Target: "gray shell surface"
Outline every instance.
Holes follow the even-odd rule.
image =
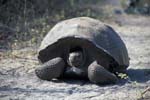
[[[105,52],[106,53],[110,56],[121,66],[129,66],[129,59],[127,50],[125,45],[119,36],[110,26],[106,25],[98,20],[92,18],[86,17],[77,17],[79,18],[74,18],[60,22],[53,27],[45,37],[42,42],[39,51],[39,59],[42,60],[47,55],[48,49],[46,48],[55,48],[55,44],[56,45],[59,43],[61,46],[61,40],[65,41],[67,38],[71,38],[70,37],[78,40],[81,39],[84,41],[88,41],[101,51]],[[59,49],[61,48],[57,48],[55,49]],[[95,49],[94,47],[93,49]]]

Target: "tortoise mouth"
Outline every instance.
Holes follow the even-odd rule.
[[[75,67],[82,67],[85,62],[85,57],[86,59],[84,49],[82,47],[78,46],[72,46],[74,47],[70,47],[68,55],[68,60],[67,61],[70,66]]]

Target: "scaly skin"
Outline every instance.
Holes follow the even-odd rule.
[[[112,73],[110,72],[100,65],[95,61],[88,67],[88,77],[90,81],[97,84],[97,83],[104,84],[112,83],[116,83],[117,79],[118,80],[116,76]]]
[[[65,65],[65,64],[62,58],[58,57],[56,58],[55,58],[51,60],[49,60],[49,61],[45,63],[40,67],[35,70],[36,75],[41,79],[46,80],[51,80],[51,79],[60,77],[63,72]]]

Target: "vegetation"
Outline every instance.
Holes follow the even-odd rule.
[[[104,13],[102,8],[101,7],[99,11],[94,8],[93,9],[93,5],[96,5],[97,2],[103,2],[103,0],[57,0],[11,0],[0,0],[0,24],[3,25],[8,26],[15,30],[16,32],[14,36],[12,37],[15,43],[13,47],[18,46],[20,43],[21,42],[28,45],[35,45],[35,43],[38,44],[48,31],[51,27],[59,21],[69,18],[80,16],[88,16],[96,18],[103,18],[107,16],[106,14],[102,14]]]
[[[82,16],[88,16],[102,20],[102,21],[106,19],[113,19],[114,13],[114,9],[110,6],[106,6],[106,2],[110,0],[60,0],[0,0],[0,26],[6,26],[7,27],[9,27],[15,31],[15,35],[9,36],[9,39],[12,40],[9,46],[10,47],[16,48],[18,45],[19,47],[26,46],[32,46],[39,43],[45,35],[50,29],[50,28],[58,22],[65,19]],[[134,10],[138,7],[136,6],[132,7],[132,4],[137,5],[140,3],[136,1],[142,1],[140,0],[126,0],[131,2],[129,3],[125,2],[125,0],[118,0],[122,5],[127,12],[136,11]],[[0,31],[1,33],[0,37],[4,36],[2,34],[7,34],[7,32],[2,32]],[[143,1],[147,3],[146,4],[150,3],[145,0]],[[3,42],[0,42],[0,43],[2,47]],[[141,8],[144,6],[140,6]],[[1,31],[1,27],[0,28]]]

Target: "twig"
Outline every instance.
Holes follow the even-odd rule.
[[[84,99],[88,98],[89,99],[99,96],[101,94],[96,94],[98,95],[87,96],[82,99]]]
[[[150,87],[147,87],[141,94],[139,98],[136,100],[143,100],[144,98],[144,94],[149,91],[150,91]]]
[[[32,58],[26,58],[15,55],[12,56],[19,59],[30,60],[37,61],[37,59],[32,59],[34,58],[30,59]]]
[[[143,96],[146,92],[150,91],[150,87],[146,88],[142,93]]]

